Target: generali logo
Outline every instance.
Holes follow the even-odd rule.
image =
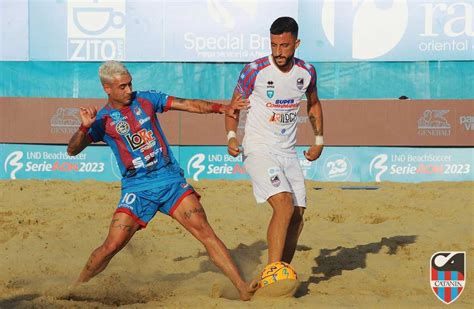
[[[424,111],[422,116],[418,120],[418,135],[423,136],[451,136],[451,126],[446,117],[450,110],[442,110],[428,109]]]

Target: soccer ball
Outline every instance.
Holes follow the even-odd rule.
[[[297,280],[297,273],[290,264],[280,261],[276,262],[270,264],[265,267],[261,274],[259,282],[259,288],[267,286],[281,280]]]

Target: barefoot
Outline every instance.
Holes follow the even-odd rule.
[[[247,285],[247,284],[241,289],[239,289],[239,293],[240,297],[241,300],[246,301],[250,300],[258,288],[258,282],[257,280],[253,280],[250,284]]]

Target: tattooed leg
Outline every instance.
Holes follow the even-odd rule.
[[[225,245],[217,236],[209,224],[203,208],[194,193],[184,198],[179,206],[173,214],[173,218],[175,219],[203,244],[207,251],[211,260],[231,281],[237,289],[242,300],[249,300],[251,296],[255,291],[255,287],[251,286],[243,280]]]
[[[103,244],[92,252],[77,281],[78,284],[86,282],[104,270],[114,255],[118,253],[128,242],[140,226],[129,215],[122,213],[116,213],[113,218],[109,228],[109,232],[107,237]]]

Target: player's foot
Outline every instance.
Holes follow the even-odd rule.
[[[244,301],[246,301],[250,300],[258,288],[258,281],[256,280],[254,280],[250,283],[245,285],[240,289],[239,290],[240,299]]]

